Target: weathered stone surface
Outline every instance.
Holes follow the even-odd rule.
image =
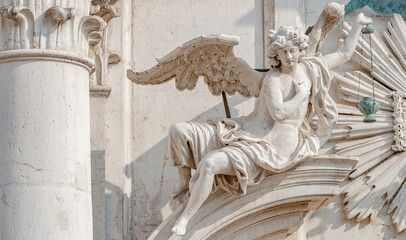
[[[357,162],[356,158],[345,158],[334,156],[319,156],[300,163],[297,167],[284,173],[269,175],[260,185],[250,188],[246,196],[233,196],[223,191],[217,192],[210,197],[191,220],[185,236],[177,236],[171,233],[171,229],[184,207],[180,207],[159,226],[148,239],[154,240],[176,239],[283,239],[295,232],[302,223],[302,219],[309,210],[318,210],[326,206],[333,198],[339,194],[338,187],[350,172]]]
[[[223,33],[240,36],[240,44],[234,50],[254,68],[270,68],[266,56],[268,29],[276,29],[282,25],[301,26],[302,30],[315,23],[329,0],[271,0],[257,1],[235,0],[192,0],[188,1],[134,0],[53,1],[45,0],[1,0],[0,5],[0,50],[9,52],[0,56],[0,239],[90,239],[91,221],[89,145],[83,138],[89,138],[86,117],[82,109],[87,108],[85,93],[90,84],[90,98],[92,135],[92,181],[94,239],[146,239],[162,221],[173,212],[165,205],[171,198],[170,188],[175,184],[177,173],[165,164],[168,129],[172,123],[187,120],[203,122],[225,116],[221,97],[212,97],[205,84],[198,84],[193,92],[177,92],[172,83],[151,87],[134,85],[126,79],[125,70],[131,68],[141,72],[155,63],[155,56],[162,56],[181,43],[207,33]],[[335,100],[340,102],[338,124],[333,133],[333,139],[320,150],[327,154],[359,155],[360,161],[350,178],[341,187],[349,197],[337,197],[324,209],[307,214],[298,230],[286,239],[314,240],[337,239],[406,239],[406,231],[398,232],[401,228],[404,190],[402,159],[388,157],[396,154],[391,146],[401,151],[402,141],[395,142],[392,138],[403,139],[402,130],[394,131],[393,127],[401,128],[402,124],[392,117],[392,111],[401,114],[400,110],[392,109],[388,90],[405,91],[398,87],[377,88],[378,95],[385,108],[376,114],[379,125],[361,128],[362,117],[353,106],[358,81],[359,58],[355,57],[353,63],[343,65],[337,70],[336,83],[331,92]],[[360,11],[373,18],[377,36],[372,39],[378,43],[377,72],[389,71],[391,76],[382,80],[403,79],[404,55],[401,32],[402,17],[383,16],[366,7],[346,16],[345,21],[351,23]],[[232,117],[247,115],[254,108],[254,101],[235,95],[228,98]],[[336,50],[343,36],[340,27],[336,27],[327,35],[320,52],[325,54]],[[361,95],[369,93],[368,71],[361,73]],[[95,71],[89,79],[87,71],[92,71],[93,63],[85,58],[91,58],[96,64]],[[368,187],[376,187],[364,198],[352,198],[367,193]],[[351,0],[336,0],[341,4],[348,4]],[[368,61],[363,61],[364,69],[369,69]],[[382,199],[392,199],[382,206]],[[366,188],[353,186],[365,183]],[[296,226],[297,220],[287,221]],[[364,41],[364,51],[369,48]],[[371,137],[359,137],[367,133]]]
[[[90,147],[89,94],[89,74],[94,71],[94,62],[87,58],[88,43],[87,36],[82,32],[83,18],[88,15],[91,1],[65,1],[60,5],[45,1],[1,1],[0,6],[0,23],[1,27],[0,44],[0,112],[0,150],[1,154],[0,163],[0,239],[93,239],[92,219]]]

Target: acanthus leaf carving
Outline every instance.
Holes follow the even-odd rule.
[[[51,20],[54,24],[58,24],[66,21],[74,17],[75,15],[76,14],[74,9],[72,8],[65,8],[58,6],[54,6],[47,10],[46,13],[45,12],[47,18]]]
[[[35,46],[33,42],[34,34],[34,15],[32,11],[28,7],[11,5],[11,6],[0,8],[0,14],[9,19],[17,22],[18,39],[16,39],[14,49],[29,49]]]
[[[103,88],[106,84],[106,75],[108,66],[118,63],[120,59],[119,55],[108,51],[106,41],[107,41],[108,31],[107,25],[111,19],[118,16],[117,8],[113,4],[117,1],[113,0],[88,0],[87,6],[91,5],[91,11],[80,8],[83,4],[65,3],[63,2],[57,6],[41,5],[42,9],[31,10],[31,5],[25,3],[15,4],[8,6],[3,5],[0,9],[0,24],[6,25],[4,33],[0,38],[0,51],[4,51],[22,49],[40,49],[59,50],[64,51],[68,50],[73,51],[82,56],[93,58],[97,64],[98,68],[96,72],[92,77],[95,80],[90,83],[95,84],[99,87],[91,89],[98,89]],[[111,87],[106,87],[102,92],[103,97],[110,91]],[[81,18],[75,21],[76,16]]]
[[[59,6],[55,6],[46,10],[44,14],[45,15],[44,20],[41,27],[40,41],[40,45],[44,46],[48,49],[56,49],[63,45],[62,41],[67,41],[61,33],[62,24],[71,19],[76,15],[75,9],[71,8],[64,8]]]
[[[101,17],[105,22],[109,22],[112,18],[117,17],[119,16],[117,8],[112,5],[116,2],[115,1],[109,0],[92,0],[91,5],[90,11],[90,15],[93,15]]]
[[[61,5],[54,6],[47,4],[40,5],[34,9],[32,5],[27,3],[12,4],[8,6],[4,6],[0,8],[0,23],[2,26],[3,35],[0,39],[0,51],[16,50],[21,49],[39,49],[60,50],[64,51],[69,50],[81,55],[88,50],[88,43],[84,44],[79,37],[81,33],[78,28],[80,21],[73,21],[76,15],[82,16],[87,11],[81,8],[83,4],[67,2],[61,2]]]

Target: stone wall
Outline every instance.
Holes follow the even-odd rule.
[[[199,83],[194,91],[178,92],[173,81],[159,86],[147,86],[133,85],[124,75],[126,66],[140,72],[156,64],[155,57],[162,57],[179,45],[199,35],[211,33],[221,33],[238,36],[242,39],[235,51],[254,68],[266,68],[267,63],[264,57],[267,29],[287,24],[297,24],[305,28],[315,23],[328,0],[298,0],[280,1],[262,0],[248,1],[244,0],[208,1],[189,0],[183,1],[134,0],[116,2],[120,10],[120,17],[111,21],[109,48],[120,55],[122,62],[108,68],[107,80],[112,89],[111,93],[105,100],[105,129],[99,130],[105,132],[105,156],[104,160],[105,172],[105,203],[99,202],[99,207],[105,207],[105,217],[98,222],[99,229],[103,229],[105,221],[105,239],[146,239],[150,234],[171,212],[167,204],[171,197],[171,187],[175,184],[177,177],[176,169],[164,163],[167,156],[168,130],[171,124],[183,121],[204,121],[225,116],[224,109],[221,97],[212,96],[203,82]],[[387,215],[381,214],[375,222],[370,224],[365,221],[361,223],[345,220],[342,199],[338,198],[325,209],[308,216],[306,222],[307,238],[312,240],[336,238],[340,239],[406,239],[405,233],[397,235]],[[235,95],[228,98],[232,117],[247,115],[253,108],[254,100]],[[340,28],[335,28],[329,33],[321,53],[328,53],[337,49]],[[376,15],[370,9],[363,9],[374,18],[374,26],[378,31],[384,28],[388,18]],[[351,64],[347,64],[336,71],[340,73],[356,68]],[[323,153],[331,153],[331,146],[326,146]],[[353,20],[358,12],[347,17],[347,21]],[[346,4],[349,0],[339,0],[337,3]],[[98,211],[100,218],[104,211]]]

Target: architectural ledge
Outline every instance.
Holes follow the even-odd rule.
[[[4,63],[16,61],[53,61],[58,62],[69,63],[77,65],[85,68],[89,73],[93,73],[95,70],[95,65],[94,61],[89,58],[81,56],[75,53],[71,53],[66,51],[55,50],[41,49],[19,49],[21,50],[16,50],[0,51],[0,63]]]
[[[178,236],[171,233],[171,229],[183,210],[183,205],[174,211],[152,234],[149,238],[150,240],[173,239],[245,239],[284,239],[296,231],[302,223],[303,216],[310,210],[319,210],[328,204],[333,198],[339,194],[338,188],[359,160],[352,158],[333,155],[326,155],[312,158],[302,162],[292,169],[286,172],[267,176],[261,184],[249,188],[245,196],[235,196],[220,190],[210,196],[190,221],[185,236]]]
[[[109,95],[112,89],[112,87],[111,86],[101,85],[94,85],[90,86],[90,96],[105,97],[107,98]]]

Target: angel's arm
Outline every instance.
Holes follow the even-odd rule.
[[[323,58],[328,65],[329,69],[333,69],[343,64],[349,60],[355,51],[360,33],[363,26],[372,22],[371,18],[366,18],[362,12],[357,17],[356,21],[347,37],[344,42],[337,51],[337,52],[326,55]]]
[[[308,86],[301,86],[294,82],[296,90],[296,95],[291,99],[285,102],[283,100],[282,90],[277,80],[275,79],[270,79],[265,83],[264,81],[265,87],[265,91],[267,100],[266,103],[267,108],[270,113],[272,118],[276,121],[282,121],[292,114],[305,99],[310,93]],[[307,84],[306,82],[302,85]]]

